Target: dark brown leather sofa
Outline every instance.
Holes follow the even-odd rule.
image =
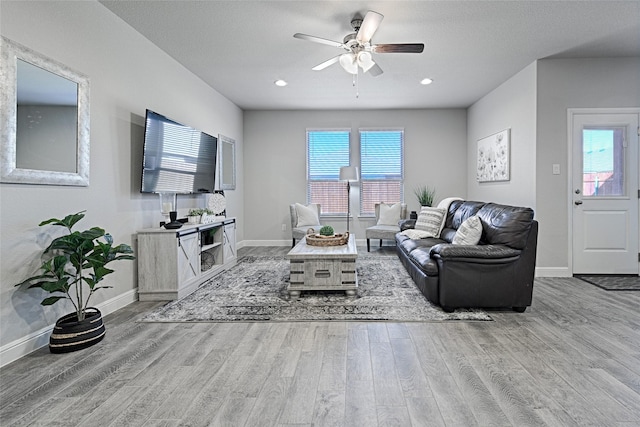
[[[509,307],[518,312],[523,312],[531,305],[536,257],[538,226],[532,209],[482,202],[455,200],[449,206],[445,223],[439,238],[411,239],[400,233],[396,234],[397,251],[400,259],[416,284],[429,301],[439,305],[448,312],[458,308],[482,307],[489,308]],[[476,214],[482,222],[482,237],[478,245],[455,245],[451,243],[456,231],[467,218]],[[415,226],[415,220],[400,221],[401,231]]]

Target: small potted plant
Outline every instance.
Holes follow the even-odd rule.
[[[201,217],[204,210],[200,208],[194,208],[190,209],[187,216],[188,222],[192,224],[196,224],[200,223]]]
[[[335,234],[335,232],[332,226],[326,225],[325,225],[319,230],[319,234],[322,236],[329,237],[333,237]]]
[[[418,187],[414,189],[414,193],[416,196],[421,206],[432,206],[436,192],[434,188],[424,185]]]
[[[65,227],[68,233],[53,240],[43,253],[43,262],[40,268],[40,273],[33,276],[16,285],[42,289],[52,295],[42,300],[41,305],[51,305],[61,300],[70,300],[76,310],[58,319],[50,338],[49,348],[52,353],[64,353],[83,349],[100,342],[104,337],[105,331],[101,313],[97,308],[89,307],[89,300],[97,290],[112,287],[98,284],[108,275],[114,272],[105,265],[117,260],[134,260],[132,248],[127,244],[114,245],[112,236],[99,227],[94,227],[81,232],[72,230],[73,226],[85,216],[83,212],[68,215],[62,219],[53,218],[42,222],[38,226],[52,225]]]

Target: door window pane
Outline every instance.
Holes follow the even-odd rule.
[[[625,185],[624,167],[625,161],[624,128],[584,128],[583,133],[583,197],[621,196],[625,195]]]

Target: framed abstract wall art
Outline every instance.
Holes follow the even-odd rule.
[[[510,129],[506,129],[502,131],[481,139],[477,143],[477,169],[476,180],[479,182],[510,181]]]

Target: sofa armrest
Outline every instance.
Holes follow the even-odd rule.
[[[516,258],[521,254],[520,250],[514,249],[504,245],[457,245],[444,243],[435,245],[430,250],[430,257],[438,257],[449,260],[458,259],[503,259]]]
[[[401,220],[397,223],[400,227],[400,231],[402,231],[415,228],[416,219],[406,219],[405,220]]]

